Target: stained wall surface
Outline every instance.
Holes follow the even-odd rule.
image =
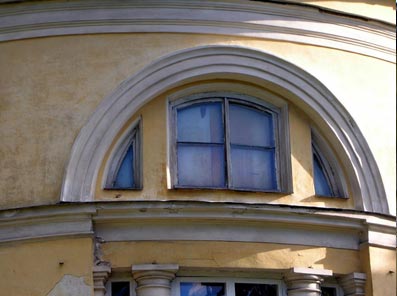
[[[71,295],[90,296],[92,292],[92,269],[93,255],[92,242],[91,238],[71,238],[67,239],[44,240],[33,242],[18,242],[0,245],[0,276],[1,295],[26,296],[56,296]]]

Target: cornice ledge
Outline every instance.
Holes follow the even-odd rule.
[[[98,224],[117,223],[122,222],[158,220],[180,220],[201,221],[216,220],[217,222],[256,223],[278,223],[292,225],[302,227],[326,227],[334,229],[349,229],[353,231],[360,231],[365,229],[366,217],[361,214],[347,213],[344,215],[337,210],[338,215],[333,215],[331,211],[327,209],[301,207],[297,208],[274,205],[260,205],[238,204],[187,202],[139,202],[137,203],[103,203],[97,204],[98,212],[93,217],[94,222]]]
[[[309,208],[292,206],[189,202],[174,202],[146,201],[144,202],[99,202],[72,204],[65,204],[0,211],[0,243],[66,237],[89,237],[95,235],[109,241],[158,239],[163,240],[171,239],[182,240],[216,240],[300,244],[351,249],[358,249],[360,245],[367,243],[374,246],[389,248],[395,248],[395,224],[390,216],[365,213],[352,210]],[[96,229],[94,234],[93,224]]]
[[[44,206],[20,209],[6,210],[0,212],[0,243],[19,241],[43,239],[48,239],[56,237],[85,236],[93,236],[92,214],[95,213],[95,207],[86,205],[78,206],[58,206]]]
[[[275,3],[235,3],[204,1],[175,1],[105,1],[50,2],[20,5],[15,5],[2,10],[0,14],[0,41],[18,40],[19,39],[76,34],[152,32],[215,34],[271,39],[328,47],[363,54],[395,63],[395,26],[334,14],[320,13],[318,8],[304,6],[282,5]]]

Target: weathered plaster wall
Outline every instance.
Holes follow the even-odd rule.
[[[1,295],[24,296],[42,296],[46,295],[67,296],[75,295],[88,296],[92,295],[92,264],[93,260],[92,243],[92,238],[77,238],[73,239],[65,239],[31,242],[18,242],[0,245],[0,279]],[[77,290],[78,294],[72,294],[76,292]]]
[[[315,76],[329,88],[351,113],[366,137],[378,163],[390,201],[390,209],[395,209],[395,72],[395,65],[384,61],[341,51],[290,43],[221,36],[188,35],[180,34],[117,34],[55,37],[0,43],[1,82],[0,95],[0,153],[1,164],[0,179],[0,208],[8,208],[58,202],[63,174],[73,142],[79,131],[103,98],[114,90],[121,82],[152,61],[160,56],[180,49],[209,44],[225,44],[246,46],[270,52],[299,66]],[[147,167],[145,174],[149,174],[153,168]]]
[[[279,270],[288,269],[292,267],[309,267],[323,269],[331,269],[336,273],[348,273],[362,269],[358,251],[291,245],[287,245],[252,243],[226,242],[206,242],[180,241],[160,242],[154,241],[152,242],[111,242],[102,244],[103,260],[112,262],[112,268],[123,268],[131,266],[133,264],[143,264],[155,262],[158,264],[166,264],[171,263],[180,265],[180,267],[201,268],[226,268],[235,269],[254,268],[274,269]]]

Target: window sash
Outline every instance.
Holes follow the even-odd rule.
[[[280,153],[280,141],[279,111],[277,108],[271,109],[266,106],[261,105],[256,102],[247,101],[245,97],[235,99],[234,95],[221,97],[215,95],[184,102],[178,105],[178,101],[171,104],[173,121],[172,123],[174,134],[172,153],[175,172],[173,188],[187,188],[218,189],[231,189],[241,191],[286,192],[290,191],[292,187],[281,183],[281,173],[280,168],[281,164]],[[177,121],[178,111],[189,106],[209,102],[222,102],[222,118],[224,131],[225,159],[225,186],[192,186],[180,183],[178,151],[180,145],[185,144],[208,145],[214,145],[220,143],[210,143],[182,141],[178,141],[178,130]],[[270,189],[268,186],[251,188],[248,186],[236,186],[233,182],[233,173],[231,152],[233,147],[242,146],[261,149],[271,149],[274,153],[274,171],[271,177],[275,179],[274,184]],[[272,123],[272,145],[268,146],[255,146],[235,144],[231,143],[230,138],[230,119],[229,104],[241,105],[244,108],[250,108],[271,115]],[[284,180],[290,178],[289,176],[284,176]],[[290,183],[285,181],[282,183]]]

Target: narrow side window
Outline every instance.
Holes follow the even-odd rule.
[[[140,133],[141,129],[141,121],[139,120],[127,134],[118,145],[111,159],[105,184],[105,189],[142,189],[141,176],[141,137]]]
[[[344,184],[342,171],[337,160],[332,151],[325,141],[313,128],[312,130],[312,143],[313,165],[313,176],[315,189],[315,193],[317,196],[334,197],[346,197],[346,192]]]

